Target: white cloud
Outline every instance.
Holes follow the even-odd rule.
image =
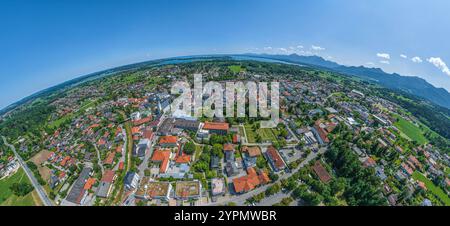
[[[445,62],[439,57],[431,57],[427,59],[428,62],[432,64],[439,69],[444,73],[450,76],[450,70],[447,66]]]
[[[390,55],[387,53],[377,53],[376,56],[384,59],[389,60],[390,59]]]
[[[376,66],[374,65],[376,64],[372,62],[368,62],[364,64],[367,66],[372,67]]]
[[[318,46],[312,45],[311,48],[312,50],[317,51],[321,51],[325,50],[325,48]]]
[[[303,49],[305,47],[302,45],[297,45],[296,47],[299,49]]]
[[[267,47],[262,48],[265,50],[272,50],[272,47],[269,46]]]
[[[378,62],[381,62],[379,63],[385,64],[389,64],[391,63],[387,60],[382,60]]]
[[[423,61],[420,57],[416,56],[410,59],[415,63],[422,63]]]
[[[404,54],[400,54],[400,57],[406,59],[408,57]]]
[[[288,52],[286,48],[278,48],[279,51],[284,52]]]

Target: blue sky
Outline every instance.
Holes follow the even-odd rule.
[[[284,1],[245,0],[239,1],[174,1],[44,1],[15,1],[0,1],[0,109],[33,93],[76,77],[104,69],[145,60],[175,56],[197,54],[258,52],[316,54],[345,65],[364,65],[372,67],[380,67],[389,72],[420,76],[436,86],[450,89],[450,47],[448,43],[450,34],[450,1],[444,0],[426,1],[404,0],[389,0],[367,1],[362,0]]]

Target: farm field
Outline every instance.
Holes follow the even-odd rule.
[[[416,171],[415,171],[412,176],[415,179],[421,181],[426,184],[427,189],[439,198],[446,206],[450,206],[450,199],[448,195],[439,187],[438,187],[431,181],[422,174]]]
[[[38,168],[39,173],[44,180],[49,180],[51,175],[51,171],[48,167],[44,166],[41,166],[41,164],[45,162],[47,159],[51,151],[43,150],[31,158],[30,161],[32,161]]]
[[[414,140],[418,142],[420,144],[424,144],[428,142],[428,141],[424,136],[420,128],[416,126],[410,122],[400,117],[396,117],[398,118],[398,121],[393,124],[403,133],[412,140]]]
[[[17,196],[10,190],[10,186],[15,183],[25,182],[30,183],[28,178],[21,167],[15,174],[7,178],[0,180],[0,190],[2,191],[0,194],[0,206],[34,206],[42,204],[35,190],[26,195],[22,197]]]

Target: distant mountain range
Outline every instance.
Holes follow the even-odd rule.
[[[310,66],[320,67],[344,74],[352,75],[364,79],[373,81],[380,84],[385,87],[399,90],[421,97],[443,107],[450,109],[450,93],[443,88],[437,88],[423,79],[415,76],[403,76],[396,73],[389,74],[378,68],[369,68],[362,66],[357,67],[353,66],[344,66],[331,61],[326,60],[319,56],[304,56],[295,54],[287,55],[254,54],[245,54],[245,55],[283,61],[290,63],[295,63]]]

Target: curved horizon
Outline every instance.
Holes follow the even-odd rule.
[[[268,56],[279,55],[285,56],[292,55],[311,57],[319,57],[327,61],[335,63],[334,61],[325,59],[318,55],[302,55],[294,53],[290,54],[279,54],[257,53],[217,53],[215,54],[207,54],[185,55],[173,56],[161,58],[152,59],[130,63],[120,65],[105,69],[99,70],[85,74],[77,76],[50,86],[32,93],[22,98],[11,103],[4,107],[0,108],[0,112],[5,110],[28,98],[32,98],[34,96],[46,91],[57,87],[64,84],[64,83],[68,83],[74,80],[81,79],[84,77],[96,76],[94,75],[99,74],[112,70],[119,69],[123,67],[147,63],[151,63],[155,61],[165,61],[173,59],[186,58],[186,59],[198,57],[206,57],[225,56],[229,56],[250,55],[258,59],[258,55],[264,55]],[[431,85],[437,88],[441,88],[450,93],[449,91],[443,87],[438,87],[432,84],[428,81],[420,76],[414,75],[404,75],[393,72],[401,76],[406,77],[414,77],[422,79]],[[351,67],[359,67],[370,68],[363,65],[344,65]],[[289,64],[289,62],[281,60],[276,60],[282,63]],[[384,72],[381,68],[377,67],[373,67],[373,69],[379,69]],[[240,59],[234,59],[238,61]],[[262,59],[264,57],[259,57]]]

